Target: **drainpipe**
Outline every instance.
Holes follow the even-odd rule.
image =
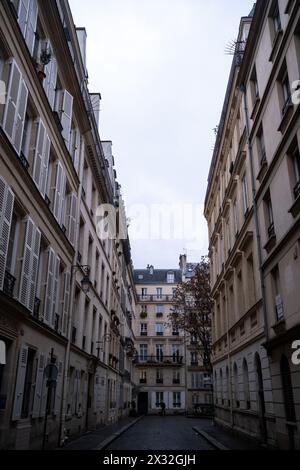
[[[243,96],[244,104],[244,108],[246,120],[247,144],[248,148],[250,161],[251,176],[253,199],[254,217],[255,223],[256,235],[258,254],[260,277],[260,281],[262,296],[263,313],[264,321],[264,332],[266,340],[268,344],[269,338],[268,319],[267,314],[266,291],[264,276],[262,265],[263,261],[261,241],[260,229],[258,213],[258,209],[256,201],[256,191],[255,187],[256,181],[254,171],[254,166],[253,149],[250,138],[250,125],[249,112],[246,93],[246,89],[245,85],[241,85],[240,89],[241,89]]]

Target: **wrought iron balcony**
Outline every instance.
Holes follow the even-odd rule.
[[[138,298],[139,302],[153,302],[157,303],[164,302],[172,302],[174,301],[174,297],[173,294],[169,294],[171,295],[138,295]]]
[[[8,271],[5,271],[5,274],[3,288],[3,292],[10,297],[12,297],[13,299],[14,294],[14,290],[16,279],[15,277],[11,275]]]
[[[275,227],[273,222],[269,227],[268,230],[268,234],[269,238],[273,238],[275,235]]]
[[[170,356],[156,355],[158,356],[152,355],[154,356],[140,356],[135,359],[135,363],[138,365],[147,366],[145,365],[152,366],[167,366],[165,365],[174,366],[180,366],[184,364],[183,361],[183,356],[178,356],[176,355]]]

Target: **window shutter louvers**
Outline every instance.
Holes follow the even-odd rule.
[[[56,180],[56,184],[54,189],[55,191],[54,200],[53,213],[59,224],[61,224],[63,212],[64,204],[65,193],[66,181],[65,173],[61,164],[58,160],[57,162]]]
[[[49,163],[49,162],[51,143],[49,136],[46,134],[43,154],[42,167],[42,172],[40,184],[40,191],[44,199],[46,193],[47,179]]]
[[[36,381],[35,385],[34,398],[33,405],[32,418],[36,418],[40,416],[40,412],[42,399],[43,383],[44,376],[45,362],[45,356],[42,352],[39,356],[38,365],[36,376]]]
[[[23,399],[25,379],[27,362],[28,352],[28,346],[22,346],[20,350],[18,363],[18,367],[16,376],[16,380],[13,411],[12,420],[17,420],[21,418],[21,415]]]
[[[23,135],[25,119],[27,103],[28,94],[28,90],[23,79],[21,79],[19,94],[17,110],[16,109],[15,131],[15,135],[13,141],[13,143],[18,154],[20,154]]]
[[[51,59],[49,63],[45,66],[44,71],[46,77],[44,81],[44,89],[49,101],[52,111],[54,108],[56,91],[57,79],[57,71],[58,73],[57,61],[54,55],[52,46],[50,41],[47,39],[45,47],[51,51]]]
[[[74,151],[74,166],[76,171],[78,172],[79,170],[80,155],[81,143],[81,139],[80,130],[76,128],[75,148]]]
[[[71,124],[72,120],[73,100],[73,96],[66,90],[64,90],[63,95],[62,105],[61,116],[61,123],[63,128],[62,133],[62,135],[65,141],[67,148],[69,148],[70,142]]]
[[[75,247],[76,239],[76,225],[77,205],[77,196],[73,193],[69,196],[70,200],[69,204],[68,225],[68,238],[73,247],[74,245]]]
[[[18,20],[19,25],[23,36],[25,35],[26,31],[26,27],[29,9],[29,4],[30,0],[19,0]]]
[[[47,277],[45,297],[44,312],[44,320],[46,324],[50,325],[52,319],[51,315],[53,304],[53,290],[54,276],[54,272],[55,254],[52,248],[49,248],[48,259],[48,264]]]
[[[32,255],[30,275],[29,291],[28,296],[28,309],[32,312],[34,308],[36,288],[38,271],[40,249],[41,233],[37,227],[34,227],[34,235],[32,251],[31,255]]]
[[[68,332],[67,333],[68,323],[68,313],[70,294],[70,274],[67,270],[64,273],[64,294],[62,310],[62,334],[66,336]]]
[[[29,7],[26,29],[25,40],[31,55],[33,54],[35,39],[36,26],[37,26],[38,7],[37,0],[30,0]]]
[[[40,119],[38,123],[38,127],[37,134],[35,151],[34,162],[33,175],[33,179],[35,183],[43,197],[45,196],[48,170],[50,151],[51,143],[45,127],[41,119]]]
[[[20,282],[19,301],[32,312],[34,307],[34,303],[38,270],[39,256],[40,247],[41,233],[30,218],[27,218],[25,239]]]
[[[0,177],[0,290],[2,290],[4,281],[9,239],[11,223],[13,211],[14,201],[14,194],[1,176]]]
[[[53,285],[52,306],[52,315],[51,326],[54,327],[55,325],[55,321],[56,317],[55,316],[57,312],[57,305],[59,294],[59,283],[60,263],[60,259],[57,255],[55,258],[54,274],[53,279]]]

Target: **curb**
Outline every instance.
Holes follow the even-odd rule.
[[[231,450],[225,446],[211,436],[209,434],[202,430],[197,427],[193,427],[193,430],[203,437],[206,440],[214,447],[218,450],[223,450],[221,451],[228,450],[226,451]]]
[[[145,416],[140,416],[132,422],[122,428],[118,431],[107,438],[103,441],[96,447],[92,450],[103,450],[111,443],[118,438],[129,429],[133,426]]]

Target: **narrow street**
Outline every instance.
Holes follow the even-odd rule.
[[[108,446],[107,450],[196,450],[214,450],[214,448],[204,439],[195,432],[193,428],[195,421],[185,417],[167,416],[163,417],[153,416],[147,416],[141,420]]]

